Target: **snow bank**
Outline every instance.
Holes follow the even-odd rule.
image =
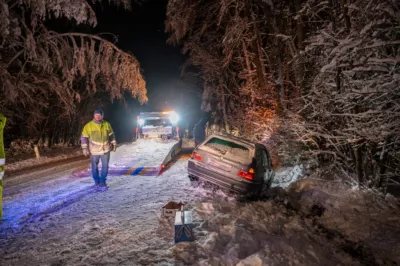
[[[14,171],[19,169],[26,168],[52,162],[59,161],[65,159],[82,155],[81,147],[56,147],[58,148],[48,149],[44,151],[41,151],[41,157],[36,160],[33,150],[29,153],[24,153],[18,154],[6,152],[6,171]]]
[[[302,265],[375,265],[394,264],[400,261],[400,231],[398,225],[400,221],[399,204],[394,198],[380,195],[372,191],[358,191],[339,183],[309,178],[296,181],[286,190],[279,187],[272,188],[268,195],[274,199],[264,202],[243,203],[237,202],[216,201],[194,204],[196,226],[195,231],[197,238],[196,243],[179,243],[173,249],[175,255],[187,265]]]
[[[180,160],[174,162],[170,168],[159,176],[155,175],[147,176],[142,175],[110,176],[108,183],[111,188],[101,193],[93,190],[91,177],[74,178],[64,175],[57,176],[44,182],[35,180],[16,188],[4,201],[4,212],[8,217],[0,226],[0,265],[236,265],[240,266],[253,265],[393,265],[400,261],[399,203],[390,196],[385,197],[373,191],[360,191],[338,182],[330,182],[315,178],[299,179],[303,173],[302,167],[285,168],[277,172],[276,186],[269,190],[264,201],[249,202],[228,194],[210,185],[189,181],[187,174],[187,156],[182,156]],[[140,141],[122,146],[111,156],[110,168],[160,165],[167,149],[174,143],[160,143],[156,141]],[[186,210],[193,210],[195,242],[174,244],[174,218],[161,218],[161,207],[171,201],[184,202]]]
[[[285,188],[289,186],[289,185],[297,180],[302,177],[303,171],[303,165],[294,165],[296,166],[284,167],[283,167],[277,170],[274,178],[273,185],[274,186],[281,186],[279,187]]]
[[[286,208],[272,201],[251,203],[223,202],[222,201],[201,203],[194,205],[197,224],[195,231],[197,238],[195,243],[179,243],[173,247],[174,253],[186,265],[339,265],[357,265],[356,261],[344,252],[339,250],[331,245],[324,236],[316,235],[314,229],[295,212]]]
[[[394,265],[400,261],[400,204],[393,196],[384,196],[372,190],[360,191],[342,183],[313,178],[294,180],[300,176],[300,170],[295,168],[281,170],[279,177],[291,177],[294,181],[286,190],[278,186],[271,189],[268,193],[270,200],[265,202],[214,201],[192,204],[196,224],[195,233],[198,239],[193,243],[180,243],[173,247],[174,254],[186,265],[343,265]]]
[[[314,222],[320,227],[330,233],[336,234],[340,238],[352,243],[354,249],[352,252],[364,257],[369,263],[373,262],[380,265],[383,261],[387,263],[396,263],[400,262],[400,204],[395,198],[389,195],[385,196],[373,190],[360,190],[349,187],[338,181],[336,182],[310,178],[292,183],[288,194],[293,207],[305,214],[310,215],[316,215]]]

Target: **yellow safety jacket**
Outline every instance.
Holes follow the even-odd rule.
[[[6,117],[2,114],[0,114],[0,219],[2,219],[2,199],[3,185],[3,181],[5,166],[5,154],[4,147],[3,132],[6,122]]]
[[[84,126],[81,137],[81,148],[89,148],[91,155],[103,155],[111,150],[110,144],[116,145],[115,135],[111,126],[108,122],[103,120],[100,122],[92,120]]]

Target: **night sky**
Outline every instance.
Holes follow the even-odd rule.
[[[132,5],[132,11],[128,11],[121,8],[111,7],[104,1],[102,6],[96,5],[96,11],[98,22],[98,26],[94,29],[95,33],[102,33],[107,32],[115,34],[118,38],[117,46],[125,51],[131,51],[139,61],[147,86],[149,102],[142,106],[136,101],[127,97],[127,108],[117,101],[105,110],[105,120],[110,121],[119,141],[126,141],[131,140],[136,114],[141,111],[176,110],[181,116],[182,128],[189,122],[191,128],[201,114],[200,107],[200,99],[189,88],[191,84],[186,84],[181,81],[181,67],[185,60],[185,56],[181,54],[180,47],[175,47],[166,43],[168,35],[165,31],[166,5],[168,0],[148,0],[140,5]]]

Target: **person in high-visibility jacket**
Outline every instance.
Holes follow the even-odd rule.
[[[110,156],[110,151],[116,151],[116,142],[115,135],[111,126],[107,121],[103,120],[104,115],[103,111],[98,109],[94,113],[94,119],[86,124],[83,129],[81,137],[81,146],[83,150],[83,154],[86,156],[90,155],[91,161],[92,176],[95,182],[95,185],[103,188],[107,188],[106,181],[108,173],[108,167]],[[101,161],[102,166],[100,174],[98,168],[99,161]]]
[[[2,114],[0,114],[0,221],[2,218],[2,204],[3,180],[5,168],[5,153],[4,149],[3,132],[6,122],[6,117]]]

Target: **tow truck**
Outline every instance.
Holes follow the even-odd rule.
[[[136,133],[137,138],[161,138],[165,140],[173,138],[179,138],[179,128],[177,125],[179,118],[178,114],[174,111],[164,111],[162,112],[142,112],[137,116],[137,120]]]

